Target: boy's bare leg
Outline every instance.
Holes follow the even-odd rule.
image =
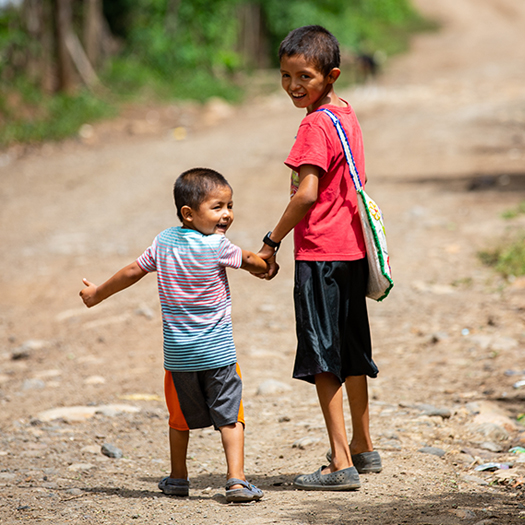
[[[324,417],[332,452],[332,461],[327,470],[323,471],[324,474],[341,470],[352,466],[352,462],[347,437],[344,419],[342,387],[336,376],[330,373],[322,373],[315,376],[315,382],[318,396]]]
[[[350,446],[351,454],[357,454],[372,451],[373,447],[370,435],[369,424],[369,406],[368,397],[367,378],[364,374],[363,376],[347,376],[345,383],[351,414],[353,431]]]
[[[170,455],[171,461],[171,467],[170,478],[183,479],[188,479],[188,474],[186,461],[189,438],[189,431],[180,431],[170,427],[169,430]]]
[[[244,425],[238,421],[237,423],[220,427],[221,437],[227,463],[227,480],[233,478],[244,480],[246,480],[244,472]],[[233,485],[231,489],[242,488],[242,485]]]

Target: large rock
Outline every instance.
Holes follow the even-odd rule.
[[[66,421],[82,421],[91,418],[97,413],[101,413],[109,417],[117,415],[121,413],[135,413],[140,411],[140,408],[134,406],[121,404],[116,404],[112,405],[92,406],[82,406],[60,407],[44,411],[38,414],[38,420],[45,422],[52,421],[58,419],[62,419]]]
[[[501,441],[509,438],[508,434],[516,431],[517,427],[516,423],[496,404],[489,401],[482,401],[477,403],[478,412],[473,419],[471,427],[473,431],[482,433],[483,436],[493,441]],[[498,431],[496,427],[501,427],[507,434],[505,438],[504,432]]]

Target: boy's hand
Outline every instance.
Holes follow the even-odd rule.
[[[263,246],[257,254],[258,256],[266,261],[268,267],[268,271],[263,274],[253,274],[262,279],[269,280],[273,279],[277,274],[279,270],[279,266],[276,261],[275,250],[264,243]]]
[[[277,262],[276,261],[276,257],[274,254],[273,256],[266,260],[268,267],[268,271],[265,275],[265,280],[270,280],[274,278],[277,274],[279,270],[279,266]]]
[[[88,308],[94,306],[100,302],[100,301],[96,299],[97,286],[86,279],[84,277],[82,280],[87,287],[81,290],[79,294],[82,299],[84,303]]]

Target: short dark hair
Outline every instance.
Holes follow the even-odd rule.
[[[318,70],[326,77],[333,68],[339,68],[340,64],[340,55],[339,44],[335,36],[323,27],[318,25],[310,25],[298,28],[291,31],[282,42],[279,49],[279,60],[286,56],[291,57],[295,55],[301,55],[313,63]]]
[[[178,218],[183,221],[181,210],[182,206],[188,206],[193,209],[197,210],[213,189],[222,186],[226,186],[231,189],[231,187],[223,175],[209,168],[193,168],[182,173],[175,182],[173,192]]]

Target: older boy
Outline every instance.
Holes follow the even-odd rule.
[[[368,271],[365,246],[357,206],[357,198],[340,141],[331,120],[318,109],[325,107],[337,115],[346,131],[359,174],[364,174],[364,154],[360,126],[350,105],[335,94],[334,85],[340,74],[340,59],[338,42],[332,34],[321,26],[305,26],[292,31],[281,44],[279,52],[282,86],[296,107],[307,110],[307,114],[300,125],[294,146],[285,162],[292,170],[292,197],[275,228],[265,236],[259,256],[269,261],[270,269],[267,278],[275,276],[275,253],[282,239],[293,229],[295,245],[295,282],[294,295],[298,344],[293,376],[315,384],[324,417],[331,448],[330,463],[311,474],[298,476],[293,483],[298,488],[308,490],[354,490],[360,487],[359,472],[380,472],[381,464],[379,454],[373,450],[369,429],[367,376],[376,377],[378,370],[371,357],[371,344],[365,296]],[[352,441],[348,444],[343,413],[342,383],[346,386],[350,406],[353,430]]]
[[[231,300],[225,267],[242,268],[256,274],[264,274],[267,270],[266,262],[253,253],[233,245],[224,235],[233,222],[232,188],[222,175],[210,169],[198,168],[184,172],[177,180],[174,187],[174,197],[178,216],[183,226],[169,228],[158,235],[151,246],[134,262],[122,269],[102,285],[97,286],[83,278],[86,287],[79,293],[85,304],[90,307],[137,282],[149,272],[156,271],[163,319],[165,383],[165,393],[169,414],[169,432],[171,463],[171,474],[159,482],[159,489],[167,495],[189,496],[189,484],[186,460],[190,429],[201,428],[212,425],[220,431],[227,462],[226,499],[230,502],[244,502],[258,500],[263,496],[262,491],[247,482],[244,473],[244,423],[242,399],[242,384],[232,335],[231,312]]]

